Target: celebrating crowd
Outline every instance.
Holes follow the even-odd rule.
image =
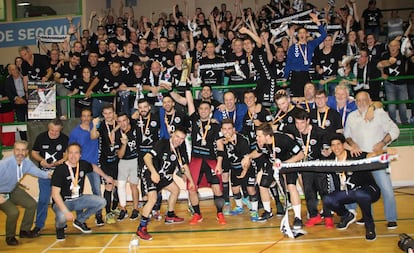
[[[364,158],[382,154],[399,133],[397,123],[408,124],[407,105],[396,105],[390,104],[386,113],[379,101],[384,88],[386,99],[392,101],[414,99],[414,82],[403,77],[414,73],[414,56],[411,45],[414,41],[414,13],[410,15],[407,28],[395,12],[389,21],[386,41],[378,42],[384,19],[374,0],[368,1],[368,8],[359,16],[355,0],[347,0],[345,6],[335,6],[335,1],[328,1],[326,7],[320,10],[299,0],[289,1],[273,0],[265,6],[245,7],[240,0],[234,0],[234,10],[229,10],[224,2],[206,15],[197,7],[193,16],[175,4],[169,16],[134,18],[132,7],[122,6],[118,18],[111,9],[104,14],[91,13],[87,29],[82,29],[69,18],[70,28],[66,41],[49,46],[39,41],[44,54],[35,54],[26,45],[18,49],[19,56],[8,68],[10,74],[0,92],[9,103],[3,103],[0,112],[7,120],[27,121],[28,83],[54,81],[58,96],[84,95],[68,102],[61,100],[57,105],[58,117],[49,122],[47,130],[36,137],[30,154],[37,166],[25,157],[29,152],[25,132],[20,132],[21,141],[14,142],[14,134],[2,133],[3,145],[14,145],[12,156],[0,161],[0,176],[8,179],[0,183],[0,210],[6,213],[6,241],[8,245],[16,245],[17,204],[26,208],[19,237],[38,237],[45,225],[51,195],[57,239],[64,240],[66,223],[72,221],[74,227],[85,233],[92,233],[85,221],[94,214],[96,226],[140,218],[136,233],[142,240],[152,240],[148,227],[150,219],[163,220],[168,224],[185,222],[173,211],[180,192],[176,175],[184,180],[192,213],[189,224],[196,225],[203,221],[198,192],[199,187],[211,187],[218,224],[226,225],[226,216],[248,212],[251,222],[265,222],[275,215],[284,215],[288,206],[293,208],[293,229],[324,223],[326,228],[345,229],[357,219],[356,202],[360,207],[363,215],[356,223],[365,225],[367,241],[377,238],[370,205],[382,196],[388,230],[397,228],[396,205],[389,172],[383,169],[371,172],[339,173],[306,172],[278,175],[278,163],[326,160],[344,161]],[[24,190],[19,181],[26,172],[39,177],[39,200],[37,204]],[[62,131],[64,120],[80,116],[80,122],[67,137]],[[304,223],[298,184],[303,189],[308,217]],[[166,213],[161,213],[162,190],[170,191]],[[127,207],[126,183],[130,185],[133,202],[131,211]],[[93,195],[83,194],[86,175],[92,187]],[[281,196],[288,195],[289,206],[282,204]],[[322,211],[318,210],[318,194],[322,200]],[[341,218],[335,226],[333,212]],[[213,89],[213,86],[229,86],[225,89]],[[146,202],[143,207],[138,206],[140,198]],[[272,196],[275,200],[276,213],[272,207]],[[92,31],[94,21],[99,25]],[[101,182],[105,185],[102,195]]]

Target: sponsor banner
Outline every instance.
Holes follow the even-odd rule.
[[[28,119],[52,119],[56,118],[56,86],[54,82],[29,81],[28,86]]]
[[[0,23],[0,48],[9,47],[21,46],[26,45],[36,45],[36,42],[39,36],[49,35],[50,36],[61,35],[65,35],[68,33],[69,25],[67,18],[58,18],[54,19],[41,20],[37,21],[35,20],[19,22],[7,23]],[[76,25],[81,21],[79,17],[73,17],[73,24]]]

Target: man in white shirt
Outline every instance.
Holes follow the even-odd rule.
[[[400,132],[398,127],[383,109],[375,109],[373,119],[370,121],[365,120],[365,115],[372,102],[368,93],[363,90],[356,95],[357,110],[349,114],[345,128],[344,133],[348,143],[351,147],[351,152],[355,153],[366,152],[377,152],[383,150],[384,148],[398,137]],[[385,216],[387,221],[387,229],[393,229],[397,228],[397,220],[396,203],[393,191],[389,170],[380,170],[372,172],[372,173],[377,184],[381,189],[384,205]],[[363,221],[360,220],[356,223],[363,224]]]

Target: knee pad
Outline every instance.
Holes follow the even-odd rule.
[[[221,208],[224,206],[224,202],[225,202],[222,196],[214,196],[214,202],[216,206],[216,207]]]
[[[234,199],[241,199],[242,197],[242,195],[240,191],[239,193],[235,194],[233,194]]]

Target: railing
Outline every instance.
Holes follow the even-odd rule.
[[[414,126],[400,126],[401,133],[399,137],[392,145],[395,146],[401,146],[414,145]],[[236,85],[218,85],[212,86],[212,89],[219,89],[226,90],[230,89],[247,88],[255,88],[257,84],[240,84]],[[56,96],[57,100],[65,99],[67,107],[68,115],[71,115],[70,106],[71,99],[76,99],[86,97],[83,95],[75,95],[71,96]],[[380,101],[385,105],[392,104],[414,104],[414,100],[384,101]],[[24,125],[28,122],[18,122],[14,122],[6,123],[0,123],[0,127],[4,126],[17,125]],[[114,97],[114,94],[92,94],[91,98],[106,97]],[[394,77],[392,78],[398,80],[410,79],[414,80],[414,75],[406,75],[408,76]],[[2,153],[3,149],[11,149],[11,146],[3,146],[0,139],[0,160],[2,157]],[[202,89],[201,85],[200,87],[191,87],[192,92],[194,97],[197,91]],[[333,83],[341,81],[343,79],[336,79],[324,84],[326,90],[329,83]],[[289,85],[289,82],[276,82],[280,86],[285,85]],[[371,79],[371,81],[383,81],[383,78],[377,78],[375,79]],[[311,83],[319,83],[319,80],[315,80]],[[4,100],[6,101],[1,101],[1,103],[6,103],[10,101]],[[165,90],[161,93],[169,92]],[[148,93],[146,90],[142,93]]]

